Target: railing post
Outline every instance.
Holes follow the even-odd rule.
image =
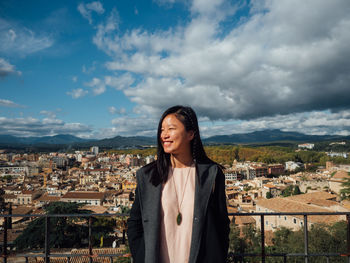
[[[50,217],[47,215],[46,214],[45,221],[45,263],[49,263],[50,261],[50,244],[49,240],[50,234]]]
[[[92,218],[90,215],[89,220],[89,262],[92,263],[93,259],[92,261],[92,254],[93,256],[92,249]]]
[[[350,214],[348,214],[346,215],[347,221],[347,255],[348,263],[350,263]]]
[[[6,263],[7,263],[7,239],[8,223],[8,218],[6,217],[4,217],[4,228],[3,245],[3,262]]]
[[[307,215],[304,214],[304,247],[305,259],[305,263],[308,263],[308,228]]]
[[[262,263],[265,263],[265,244],[264,227],[264,215],[261,215],[261,255]]]

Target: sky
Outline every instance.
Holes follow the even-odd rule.
[[[119,0],[91,1],[1,0],[0,5],[0,133],[23,137],[69,134],[85,138],[108,138],[116,136],[156,136],[156,130],[160,116],[167,108],[179,104],[193,107],[199,117],[201,136],[205,136],[244,133],[268,129],[278,129],[318,135],[329,134],[350,135],[350,0],[230,0]]]

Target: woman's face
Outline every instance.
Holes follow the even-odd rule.
[[[191,150],[190,147],[190,143],[194,136],[193,131],[187,131],[181,121],[180,122],[174,114],[169,114],[163,119],[162,123],[160,139],[165,153],[174,154],[178,154],[187,153]]]

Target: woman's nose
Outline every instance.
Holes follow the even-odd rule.
[[[161,135],[161,138],[168,138],[169,137],[168,132],[164,130]]]

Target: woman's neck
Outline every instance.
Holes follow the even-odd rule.
[[[187,155],[183,155],[179,156],[180,155],[173,155],[172,153],[171,158],[171,163],[173,168],[183,168],[191,166],[193,163],[193,159],[191,154]]]

